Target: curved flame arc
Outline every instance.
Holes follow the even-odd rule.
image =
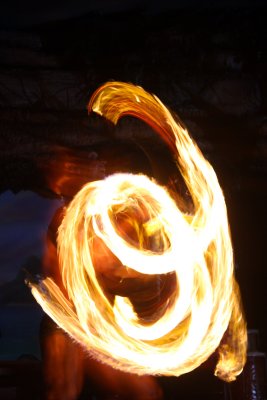
[[[246,356],[246,326],[241,310],[239,290],[233,275],[233,255],[224,197],[213,169],[189,136],[187,130],[176,120],[158,98],[133,85],[119,82],[108,82],[93,94],[87,110],[98,113],[115,124],[125,115],[131,115],[143,120],[157,132],[167,144],[176,158],[178,166],[193,200],[194,215],[186,215],[177,206],[168,191],[146,176],[127,174],[115,174],[103,180],[89,183],[76,195],[67,210],[58,234],[58,249],[62,279],[70,300],[65,298],[54,282],[49,277],[38,285],[31,283],[32,293],[43,308],[62,328],[83,345],[97,358],[116,368],[140,374],[181,375],[194,369],[207,359],[219,346],[219,361],[214,374],[227,381],[232,381],[242,370]],[[93,246],[100,241],[118,259],[132,277],[146,276],[150,283],[157,273],[159,280],[171,274],[175,277],[177,290],[148,319],[140,317],[134,308],[135,298],[116,295],[112,302],[100,283],[94,260],[97,256]],[[120,219],[129,227],[136,227],[144,232],[142,238],[139,233],[137,243],[129,240],[130,236],[121,236]],[[143,236],[149,238],[150,248],[143,247]],[[132,218],[131,209],[136,211],[137,218]]]

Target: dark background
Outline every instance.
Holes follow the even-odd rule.
[[[37,335],[40,313],[24,285],[23,267],[35,273],[39,271],[46,230],[53,213],[60,203],[53,193],[44,192],[44,178],[38,166],[39,160],[49,160],[55,156],[55,146],[92,151],[98,144],[110,139],[109,131],[88,118],[86,108],[90,96],[99,85],[109,80],[118,80],[135,83],[154,93],[184,121],[193,137],[216,170],[226,198],[235,253],[236,273],[241,290],[249,328],[259,328],[262,350],[267,350],[266,241],[267,161],[267,98],[266,7],[264,1],[139,1],[43,1],[35,2],[10,0],[0,5],[0,237],[0,301],[1,309],[0,328],[1,358],[16,357],[21,353],[30,352],[39,357]],[[145,126],[136,127],[132,121],[127,121],[112,134],[112,140],[128,139],[149,150],[161,169],[166,168],[161,156],[166,151]],[[18,331],[20,307],[26,307],[27,323],[23,330],[26,340],[19,339]],[[12,338],[12,351],[6,351]]]

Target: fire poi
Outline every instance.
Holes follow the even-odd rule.
[[[168,375],[178,376],[190,372],[206,360],[218,349],[218,361],[214,375],[231,382],[242,371],[246,357],[246,327],[240,303],[239,289],[234,277],[233,264],[233,253],[229,230],[225,200],[214,171],[186,130],[172,115],[156,96],[148,93],[140,87],[120,82],[107,82],[93,94],[88,107],[89,112],[95,112],[115,124],[123,115],[130,115],[141,119],[153,128],[169,146],[192,199],[194,209],[192,213],[187,213],[180,209],[168,188],[158,185],[156,181],[144,175],[125,173],[113,174],[104,179],[86,184],[76,195],[66,210],[64,218],[58,232],[58,254],[61,274],[68,298],[62,292],[53,280],[48,277],[38,283],[30,283],[32,293],[45,312],[65,331],[94,357],[118,369],[139,374]],[[141,280],[151,276],[162,277],[173,274],[176,282],[175,291],[155,310],[147,317],[138,314],[130,296],[115,295],[112,300],[99,281],[95,266],[96,242],[102,244],[119,263],[118,271],[124,271],[121,276],[138,276]]]

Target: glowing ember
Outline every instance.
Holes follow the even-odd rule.
[[[78,193],[66,211],[58,236],[58,248],[62,280],[68,294],[68,300],[51,278],[47,278],[38,284],[31,283],[32,293],[47,314],[96,358],[118,369],[139,374],[181,375],[194,369],[206,360],[218,347],[219,360],[214,374],[227,381],[231,381],[241,372],[245,362],[246,344],[246,327],[241,311],[238,287],[233,276],[233,257],[224,198],[214,171],[186,131],[156,97],[133,85],[116,82],[110,82],[98,89],[90,101],[89,110],[97,113],[116,124],[121,116],[128,114],[143,120],[155,130],[169,146],[177,160],[177,164],[191,195],[194,206],[194,213],[189,215],[182,212],[168,191],[144,175],[120,174],[112,175],[103,180],[89,183]],[[175,284],[169,294],[155,310],[153,306],[143,314],[136,310],[134,296],[124,294],[111,296],[103,283],[103,276],[110,271],[120,284],[124,278],[145,282],[160,281],[169,276],[173,276]]]

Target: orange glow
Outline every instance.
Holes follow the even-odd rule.
[[[112,175],[104,179],[86,184],[77,194],[67,209],[58,234],[58,253],[62,280],[68,295],[68,300],[52,279],[48,277],[38,284],[30,283],[33,295],[48,315],[73,338],[80,343],[96,358],[116,368],[138,374],[171,375],[178,376],[193,370],[201,364],[218,348],[219,358],[215,374],[226,381],[232,381],[242,371],[245,361],[247,339],[245,322],[241,311],[239,290],[233,274],[233,255],[224,196],[218,182],[215,172],[181,124],[175,120],[169,111],[158,98],[133,85],[117,82],[110,82],[99,88],[92,97],[88,109],[101,115],[115,124],[123,115],[131,115],[143,120],[155,130],[167,144],[173,153],[194,204],[194,213],[188,214],[181,211],[167,189],[145,176],[121,173]],[[136,305],[144,287],[152,287],[156,283],[170,278],[175,282],[170,287],[167,296],[157,303],[155,299],[150,303],[145,301],[141,313]],[[130,290],[125,282],[140,282],[140,290],[131,295]],[[115,282],[115,290],[111,290],[105,279]]]

